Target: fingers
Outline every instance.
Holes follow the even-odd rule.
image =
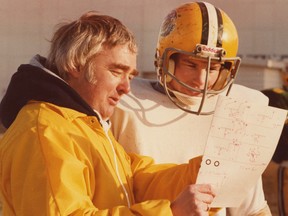
[[[195,199],[195,204],[196,204],[195,206],[202,210],[202,211],[207,212],[210,210],[210,205],[211,205],[213,201],[213,197],[208,195],[204,195],[206,196],[201,196],[200,198],[198,197],[196,201]],[[207,197],[208,196],[210,197]]]
[[[206,203],[211,204],[215,196],[215,192],[211,185],[207,184],[197,184],[193,185],[190,185],[188,186],[188,190],[190,190],[190,193],[193,194],[194,194],[195,198],[196,198]]]
[[[204,193],[211,194],[214,198],[215,196],[215,191],[211,185],[209,184],[198,184],[196,185],[199,192]]]
[[[210,210],[210,206],[215,196],[215,192],[212,186],[208,184],[199,184],[197,185],[192,185],[190,186],[192,191],[192,194],[194,194],[194,200],[196,207],[197,209],[197,207],[203,211],[203,212],[207,212]]]
[[[210,209],[210,208],[209,204],[206,204],[204,209],[203,210],[208,212]]]
[[[208,204],[204,202],[198,202],[198,204],[196,205],[200,210],[204,212],[208,212],[210,209],[209,204]]]
[[[213,189],[210,185],[200,185],[194,184],[196,185],[189,185],[171,204],[171,210],[172,208],[173,215],[182,215],[180,216],[189,215],[195,215],[199,216],[208,215],[208,212],[210,208],[210,206],[215,196],[215,193]]]

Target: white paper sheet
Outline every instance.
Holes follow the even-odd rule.
[[[241,101],[226,97],[220,96],[217,102],[217,108],[214,115],[201,166],[197,179],[197,183],[207,183],[212,184],[216,191],[216,196],[211,207],[237,207],[245,197],[250,189],[255,185],[266,168],[272,157],[278,142],[287,114],[286,110],[256,104],[252,104],[245,101]]]

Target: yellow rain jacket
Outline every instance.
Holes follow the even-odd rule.
[[[201,158],[190,160],[188,164],[177,166],[171,164],[155,165],[152,159],[134,154],[127,154],[114,138],[109,129],[105,131],[97,118],[71,109],[58,106],[45,102],[32,101],[22,108],[14,122],[6,132],[0,142],[0,173],[1,191],[4,215],[38,216],[47,215],[51,216],[58,215],[119,215],[127,216],[131,215],[162,216],[172,215],[169,200],[173,200],[188,184],[195,183],[196,176],[192,173],[198,173]]]

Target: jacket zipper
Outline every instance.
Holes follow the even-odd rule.
[[[102,127],[109,142],[113,152],[114,161],[115,165],[116,174],[122,188],[124,192],[126,200],[127,200],[127,204],[130,209],[131,205],[130,200],[129,198],[129,195],[120,176],[119,169],[117,161],[117,156],[115,150],[115,149],[111,140],[108,134],[108,129],[109,131],[110,125],[105,121],[100,121],[102,125]]]

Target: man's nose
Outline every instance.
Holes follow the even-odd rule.
[[[207,74],[207,70],[205,69],[200,69],[195,73],[197,73],[195,77],[194,76],[194,80],[195,84],[197,84],[199,88],[205,87],[204,86],[206,82],[207,77],[208,79]]]
[[[129,93],[131,89],[130,85],[130,81],[129,76],[123,76],[120,83],[119,84],[117,88],[117,90],[119,94],[120,95],[124,94],[128,94]]]

